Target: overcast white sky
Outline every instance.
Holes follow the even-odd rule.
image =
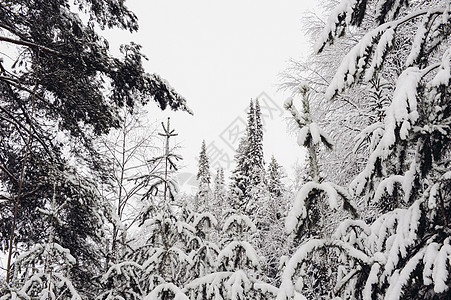
[[[301,155],[302,151],[295,141],[295,137],[287,133],[285,118],[287,114],[280,116],[280,110],[287,95],[277,91],[278,75],[286,66],[289,59],[299,57],[308,50],[302,33],[300,20],[305,10],[313,8],[314,1],[289,0],[285,1],[254,1],[170,0],[127,0],[128,5],[139,17],[140,31],[136,34],[130,35],[122,34],[106,35],[113,45],[127,42],[132,40],[142,45],[144,52],[150,60],[146,64],[147,72],[157,73],[169,81],[174,88],[186,98],[190,107],[194,112],[194,117],[182,112],[172,113],[158,113],[155,108],[150,109],[152,114],[160,118],[170,115],[173,126],[179,134],[175,141],[180,144],[185,167],[182,172],[193,173],[197,172],[197,158],[203,138],[210,147],[212,164],[216,165],[220,160],[213,152],[214,147],[223,154],[223,166],[227,168],[226,157],[233,158],[234,135],[227,130],[242,128],[240,118],[246,119],[245,111],[251,98],[254,99],[262,93],[266,93],[262,100],[266,131],[264,138],[264,147],[266,162],[274,154],[277,160],[290,172],[290,167]]]

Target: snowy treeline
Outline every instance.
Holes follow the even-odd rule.
[[[137,30],[136,16],[120,2],[111,0],[79,2],[79,8],[92,18],[87,25],[64,3],[53,1],[8,1],[0,6],[0,42],[16,45],[20,51],[15,65],[0,64],[0,241],[8,260],[4,278],[0,278],[0,299],[237,299],[449,299],[451,295],[451,208],[451,103],[450,1],[444,0],[361,0],[323,1],[328,17],[324,24],[322,16],[308,16],[306,31],[312,41],[312,54],[286,71],[283,85],[294,94],[284,103],[299,145],[307,151],[307,162],[291,184],[276,159],[264,162],[262,117],[258,98],[250,102],[246,130],[235,154],[235,169],[227,180],[222,169],[210,170],[205,140],[200,146],[197,194],[185,196],[178,192],[176,178],[180,158],[171,138],[177,134],[168,121],[153,129],[140,120],[142,108],[151,98],[161,107],[190,111],[183,99],[159,75],[144,73],[139,45],[132,44],[121,47],[123,58],[113,58],[108,52],[108,43],[95,33],[93,25]]]

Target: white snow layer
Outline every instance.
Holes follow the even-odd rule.
[[[322,48],[324,44],[326,44],[330,36],[335,32],[337,28],[337,24],[339,21],[339,17],[346,14],[346,24],[349,24],[351,20],[350,19],[355,5],[358,0],[342,0],[340,4],[336,6],[330,14],[325,27],[322,33],[315,44],[314,47],[315,52],[318,52]]]
[[[389,48],[391,47],[395,37],[395,30],[392,28],[388,28],[382,35],[377,45],[370,67],[366,70],[364,80],[368,82],[372,79],[375,73],[382,65],[385,56]]]
[[[124,273],[124,271],[127,272],[126,269],[130,267],[136,268],[136,269],[140,270],[142,269],[141,265],[138,264],[132,261],[123,261],[123,262],[112,265],[108,270],[102,277],[102,281],[106,281],[112,274],[113,273],[117,273],[115,274],[120,275]]]
[[[338,206],[338,193],[335,185],[329,182],[318,183],[316,182],[308,182],[302,186],[302,187],[298,192],[294,201],[293,206],[288,215],[285,221],[286,229],[286,233],[291,233],[295,231],[301,221],[302,222],[307,216],[307,210],[305,206],[305,200],[308,199],[310,193],[314,190],[322,191],[327,194],[328,203],[331,209],[336,209]]]
[[[226,245],[221,251],[218,255],[217,260],[218,265],[223,264],[227,265],[230,260],[237,255],[236,252],[241,252],[240,256],[243,257],[242,255],[244,254],[244,257],[251,262],[252,266],[258,267],[260,263],[259,257],[256,252],[254,248],[248,242],[244,241],[233,241]]]
[[[323,247],[336,247],[343,251],[347,256],[360,261],[366,264],[370,263],[371,259],[366,254],[344,242],[339,240],[317,239],[310,239],[302,245],[299,248],[293,255],[288,262],[282,276],[282,281],[277,298],[279,300],[292,299],[295,295],[296,290],[293,284],[293,278],[297,271],[309,254],[314,250]]]
[[[445,52],[442,58],[442,61],[439,70],[433,79],[428,85],[431,86],[437,86],[442,85],[447,86],[450,84],[451,68],[450,70],[451,52],[451,45]]]
[[[152,292],[145,297],[144,300],[156,300],[161,298],[163,292],[166,291],[173,292],[174,296],[173,300],[189,300],[189,298],[175,285],[171,283],[165,283],[159,285],[152,290]]]
[[[250,230],[251,232],[255,232],[256,230],[255,224],[252,222],[248,216],[240,214],[233,214],[226,219],[223,225],[222,230],[225,232],[231,231],[233,226],[238,226],[244,229],[243,231]]]
[[[422,45],[424,42],[428,31],[425,26],[430,16],[426,15],[423,19],[423,21],[419,25],[415,35],[411,50],[405,62],[406,66],[412,66],[415,60],[419,57]]]
[[[344,57],[325,93],[326,99],[332,99],[335,94],[343,90],[348,84],[348,86],[354,83],[363,71],[369,57],[368,49],[370,49],[373,45],[375,37],[376,38],[388,29],[389,29],[392,24],[384,24],[369,32],[364,36],[361,39]],[[391,36],[387,35],[384,41],[387,43],[380,47],[379,51],[385,50],[388,41]],[[381,53],[379,56],[384,57]]]
[[[363,191],[366,183],[374,170],[376,162],[380,159],[385,160],[389,155],[391,151],[391,147],[395,144],[396,140],[395,132],[397,128],[401,128],[399,134],[401,139],[406,139],[408,135],[411,125],[415,124],[418,118],[416,93],[418,84],[421,78],[421,71],[416,67],[410,67],[402,72],[398,80],[394,93],[392,102],[386,111],[386,116],[384,120],[385,132],[375,149],[371,154],[365,168],[351,183],[351,190],[359,194]]]

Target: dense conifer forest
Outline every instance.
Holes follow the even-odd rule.
[[[112,300],[291,299],[451,299],[451,87],[451,9],[449,0],[322,0],[324,12],[302,16],[305,33],[311,43],[312,53],[301,60],[292,60],[280,77],[280,88],[293,95],[280,105],[284,107],[299,148],[306,153],[305,164],[296,167],[296,176],[290,179],[274,155],[266,162],[264,152],[265,130],[260,99],[249,99],[246,128],[235,153],[232,172],[210,166],[206,140],[199,142],[196,194],[183,194],[176,179],[183,161],[173,139],[179,134],[169,118],[155,125],[146,124],[146,106],[191,115],[190,103],[163,78],[147,72],[142,64],[146,57],[138,43],[122,44],[119,57],[113,56],[108,41],[100,35],[103,28],[137,32],[138,19],[122,0],[1,0],[0,11],[0,251],[6,262],[0,273],[0,299],[83,299]]]

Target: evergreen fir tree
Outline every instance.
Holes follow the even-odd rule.
[[[324,181],[324,179],[321,175],[317,157],[318,147],[322,144],[327,148],[332,149],[332,143],[326,132],[325,132],[311,119],[309,104],[309,87],[305,85],[301,85],[299,89],[302,96],[302,113],[297,110],[293,103],[293,99],[289,98],[285,103],[285,107],[291,114],[294,120],[299,128],[297,141],[300,146],[307,148],[311,181],[302,186],[301,190],[299,191],[293,204],[293,208],[288,217],[287,222],[287,228],[289,232],[295,231],[298,237],[304,236],[308,237],[317,235],[324,236],[324,232],[321,224],[324,222],[325,215],[324,214],[325,210],[320,208],[324,203],[328,203],[328,206],[333,209],[338,208],[338,201],[339,195],[343,200],[343,208],[350,211],[354,215],[356,215],[356,209],[348,192],[343,188],[331,182]]]
[[[206,151],[206,145],[204,140],[203,140],[199,157],[199,167],[197,177],[199,188],[198,192],[195,197],[194,202],[195,200],[195,210],[199,212],[206,210],[211,203],[212,194],[210,186],[211,177],[208,157]]]
[[[243,197],[244,205],[244,212],[249,212],[251,207],[249,206],[253,206],[253,202],[252,197],[253,193],[253,189],[258,181],[255,170],[254,162],[254,155],[256,151],[257,140],[256,131],[256,120],[254,102],[250,100],[249,110],[248,114],[247,135],[246,137],[247,141],[245,145],[244,152],[244,156],[236,162],[240,162],[240,167],[242,171],[244,182],[244,199]]]
[[[211,213],[205,212],[195,214],[193,222],[191,224],[195,229],[195,237],[190,242],[191,251],[190,256],[192,259],[192,263],[189,274],[190,281],[208,274],[214,271],[215,263],[215,259],[219,252],[219,248],[211,239],[211,230],[218,225],[216,218]]]
[[[194,233],[195,229],[184,220],[177,211],[174,206],[175,197],[172,193],[169,183],[172,181],[168,172],[170,168],[177,170],[177,166],[172,158],[180,159],[180,157],[170,151],[170,138],[177,135],[173,129],[170,129],[169,118],[167,125],[162,124],[164,132],[160,134],[165,137],[165,152],[163,156],[165,164],[165,178],[155,183],[163,186],[163,195],[157,193],[148,210],[150,213],[147,220],[142,223],[141,230],[149,234],[143,234],[146,238],[136,251],[132,251],[130,255],[135,261],[142,266],[142,271],[141,286],[147,298],[158,299],[171,299],[169,295],[176,297],[182,297],[180,289],[188,278],[187,270],[192,261],[186,252],[190,241],[194,238]]]
[[[141,286],[142,266],[125,256],[126,257],[118,257],[117,262],[119,263],[111,264],[107,271],[102,277],[100,282],[102,287],[101,292],[96,298],[96,300],[114,300],[118,299],[131,300],[139,300],[143,299],[144,292]]]
[[[238,206],[234,206],[235,209],[240,209],[251,214],[258,203],[258,193],[265,191],[265,175],[263,155],[263,131],[261,119],[261,112],[258,100],[255,103],[251,100],[248,114],[247,135],[240,141],[235,158],[236,166],[232,173],[231,182],[231,198],[240,203]]]
[[[218,255],[216,265],[216,271],[208,275],[199,278],[189,283],[186,287],[193,299],[213,299],[217,300],[234,299],[251,299],[260,300],[273,299],[277,292],[277,288],[258,279],[258,275],[260,264],[260,260],[255,250],[247,240],[250,232],[256,230],[255,226],[247,216],[231,211],[223,226],[224,235],[226,235],[225,246]]]
[[[259,185],[264,179],[264,167],[263,144],[263,128],[261,112],[260,105],[257,98],[255,101],[255,108],[254,125],[253,123],[254,131],[253,129],[254,138],[250,142],[250,154],[253,168],[251,172],[255,173],[251,176],[253,177],[252,184]],[[252,126],[252,124],[248,124],[248,126]]]
[[[172,284],[180,288],[185,284],[189,277],[188,271],[190,266],[193,262],[187,253],[189,243],[194,237],[195,229],[180,218],[169,204],[165,204],[159,209],[161,212],[145,221],[141,228],[140,234],[147,237],[142,245],[132,251],[129,255],[137,263],[142,266],[142,270],[140,282],[145,295],[149,294],[156,289],[167,284]]]
[[[265,185],[265,175],[263,151],[263,130],[261,118],[261,111],[258,99],[255,99],[255,108],[250,109],[248,119],[248,147],[247,151],[249,184],[247,187],[247,194],[250,196],[249,201],[256,202],[257,195]],[[248,207],[248,211],[252,211],[252,208]],[[251,106],[253,104],[251,100]],[[251,207],[252,203],[250,203]]]
[[[197,181],[198,179],[200,185],[207,185],[207,187],[210,183],[211,178],[210,173],[209,160],[206,151],[206,147],[205,140],[203,140],[202,143],[201,150],[199,156],[199,167],[197,175]]]
[[[241,138],[235,157],[236,166],[232,173],[230,180],[230,185],[229,189],[228,200],[230,208],[234,209],[238,211],[245,211],[247,206],[248,201],[248,188],[249,184],[248,169],[248,158],[247,156],[248,142],[247,138]]]
[[[220,167],[220,168],[217,169],[217,173],[215,177],[214,185],[213,200],[213,207],[211,207],[211,210],[214,215],[218,221],[218,224],[222,217],[223,213],[227,208],[227,198],[225,182],[224,173],[224,169]]]
[[[254,117],[249,118],[248,128],[254,128],[248,133],[253,136],[249,138],[248,150],[249,168],[249,183],[247,187],[248,201],[247,208],[247,212],[251,215],[255,214],[256,210],[265,206],[264,202],[267,198],[265,195],[267,190],[266,186],[263,150],[263,131],[260,106],[257,98],[255,101]],[[255,219],[258,229],[260,220]]]
[[[250,101],[249,107],[249,111],[247,117],[247,133],[248,147],[247,151],[249,155],[249,159],[252,161],[254,159],[253,155],[255,154],[255,148],[254,148],[257,143],[256,140],[257,140],[256,131],[256,120],[254,103],[252,99]]]
[[[37,210],[43,215],[48,227],[45,234],[45,240],[41,243],[36,245],[16,258],[13,265],[12,283],[8,286],[6,291],[1,289],[0,299],[4,300],[11,299],[67,299],[80,300],[82,299],[74,284],[71,279],[71,269],[76,263],[75,258],[71,255],[70,250],[60,245],[56,240],[56,230],[63,222],[60,218],[63,206],[67,205],[67,200],[63,204],[58,206],[56,199],[57,195],[57,184],[54,182],[52,201],[48,209],[38,207]]]
[[[172,178],[173,173],[177,168],[176,161],[182,158],[170,150],[170,138],[177,135],[170,127],[169,118],[167,125],[162,123],[164,133],[159,134],[165,137],[164,154],[154,159],[149,163],[162,166],[163,172],[159,174],[150,174],[140,177],[138,182],[148,189],[144,195],[142,200],[149,200],[138,229],[131,237],[131,241],[127,241],[127,250],[124,255],[120,257],[119,261],[110,264],[109,268],[102,278],[102,287],[101,292],[97,299],[147,299],[172,299],[171,297],[184,297],[180,290],[190,276],[187,271],[193,260],[188,255],[190,242],[195,238],[195,228],[187,222],[189,217],[185,216],[185,210],[177,208],[175,193],[177,189]]]
[[[274,156],[271,156],[271,161],[268,166],[268,181],[268,190],[272,198],[277,198],[281,197],[283,192],[283,188],[281,180],[282,177],[281,172],[281,167],[278,163]]]
[[[283,219],[286,215],[287,209],[287,198],[285,198],[283,192],[285,190],[281,181],[281,167],[273,156],[268,167],[268,174],[266,190],[259,193],[258,204],[255,211],[255,220],[257,231],[252,240],[259,252],[265,258],[262,262],[262,277],[267,282],[277,286],[280,284],[280,258],[284,255],[289,254],[291,241],[285,233]]]
[[[223,204],[225,200],[225,183],[224,170],[222,167],[218,167],[216,175],[215,177],[214,188],[214,198],[216,203],[223,205]]]

